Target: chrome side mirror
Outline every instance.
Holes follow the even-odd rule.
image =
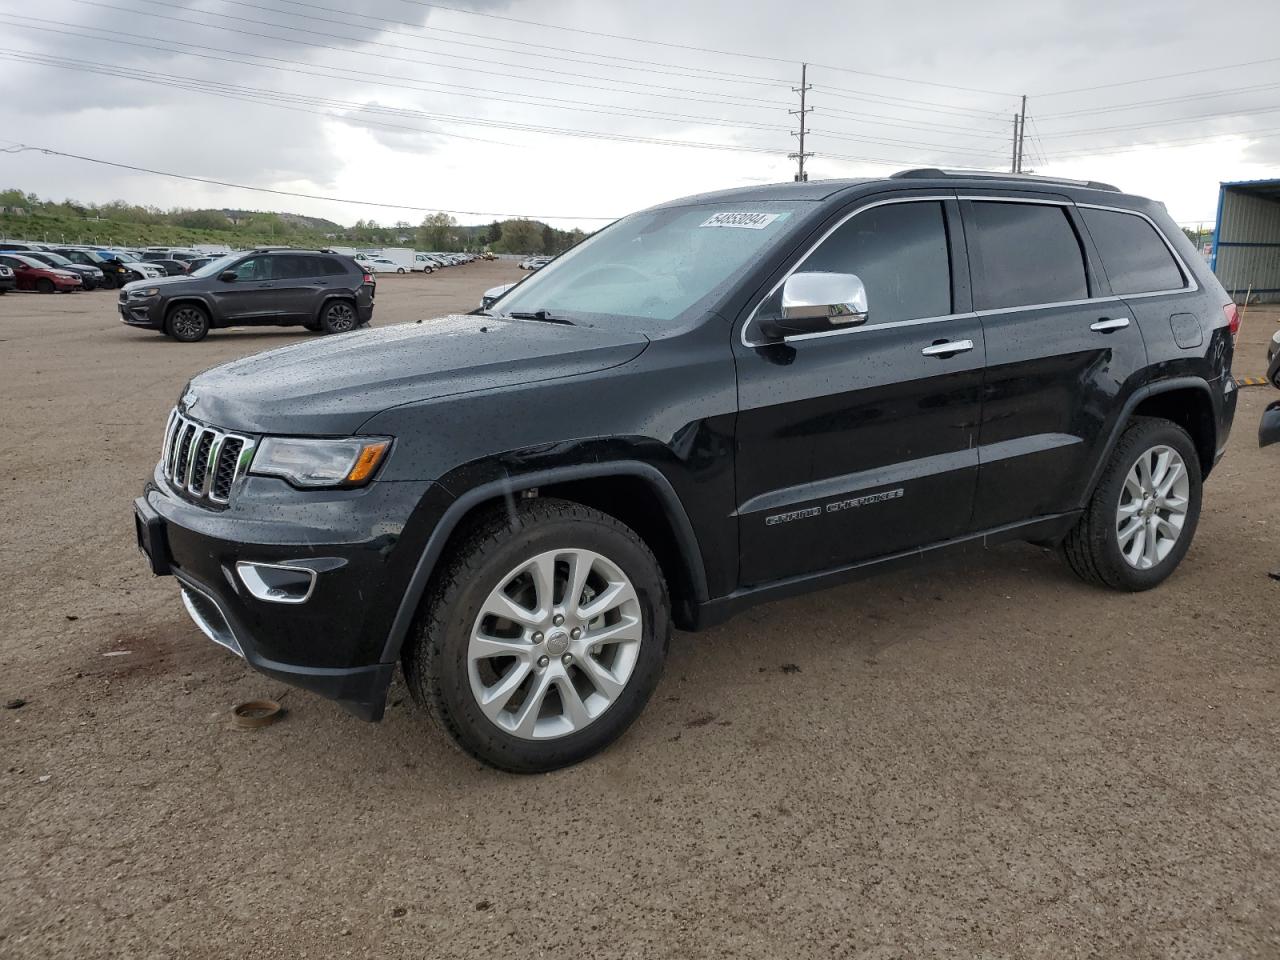
[[[869,315],[866,290],[860,278],[852,274],[821,272],[797,272],[788,277],[782,286],[780,316],[775,318],[761,318],[762,332],[772,339],[840,329],[865,323]]]

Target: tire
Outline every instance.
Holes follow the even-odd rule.
[[[404,274],[407,272],[405,268],[401,267],[396,270],[397,274]]]
[[[198,304],[180,303],[171,308],[165,321],[165,331],[168,336],[180,342],[193,343],[205,339],[211,326],[208,312]]]
[[[671,633],[667,587],[653,553],[635,532],[608,514],[565,500],[537,498],[490,514],[472,527],[459,546],[444,559],[422,605],[403,657],[409,691],[460,749],[494,767],[517,773],[545,772],[583,761],[616,740],[641,712],[660,679]],[[585,562],[584,610],[591,616],[591,601],[612,605],[590,619],[576,620],[579,603],[569,601],[567,578]],[[513,591],[505,610],[524,605],[523,623],[489,614],[505,584]],[[534,566],[555,571],[549,603],[529,572]],[[478,696],[512,683],[483,710]],[[609,630],[620,640],[592,643]],[[490,649],[517,651],[511,656],[484,653]],[[473,633],[510,641],[477,641]],[[553,610],[561,610],[568,619],[553,620]]]
[[[304,328],[312,332],[321,332],[322,329],[320,319],[318,319],[308,321],[303,324]]]
[[[1110,457],[1095,490],[1079,520],[1058,548],[1071,570],[1085,582],[1126,591],[1143,591],[1157,586],[1174,571],[1189,549],[1197,527],[1201,508],[1202,480],[1199,456],[1189,435],[1178,425],[1163,419],[1137,417],[1127,426]],[[1159,493],[1167,487],[1168,495]]]
[[[51,294],[55,292],[55,286],[53,282],[47,278],[38,278],[36,282],[36,290],[43,294]]]
[[[358,320],[354,303],[348,300],[335,299],[322,304],[319,320],[320,329],[327,334],[345,333],[356,329],[358,325]]]

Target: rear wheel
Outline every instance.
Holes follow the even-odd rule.
[[[172,338],[181,342],[192,343],[204,339],[210,328],[209,316],[203,308],[194,304],[179,304],[170,311],[165,323],[165,332]]]
[[[671,629],[666,586],[653,554],[636,533],[611,516],[575,503],[550,499],[521,502],[513,512],[499,511],[477,526],[445,564],[428,595],[403,660],[410,691],[459,747],[482,761],[512,772],[543,772],[585,760],[620,736],[640,713],[660,678]]]
[[[399,267],[396,272],[399,274],[404,274],[408,271],[403,267]]]
[[[49,278],[38,278],[36,282],[36,288],[38,292],[45,294],[50,294],[55,292],[55,285]]]
[[[340,300],[333,300],[323,306],[320,317],[320,327],[326,334],[334,334],[348,332],[355,329],[358,324],[356,312],[354,305],[348,301]]]
[[[1173,572],[1188,550],[1198,524],[1202,493],[1201,470],[1197,450],[1185,430],[1168,420],[1137,417],[1124,431],[1082,516],[1059,548],[1071,569],[1085,581],[1128,591],[1147,590],[1159,584]]]

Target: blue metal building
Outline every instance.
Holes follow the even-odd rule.
[[[1221,182],[1215,233],[1210,259],[1211,267],[1229,293],[1241,303],[1250,287],[1256,299],[1263,302],[1280,302],[1280,179]]]

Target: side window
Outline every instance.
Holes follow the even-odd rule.
[[[239,281],[258,281],[271,279],[270,265],[267,257],[252,257],[241,262],[230,268],[230,272],[234,273]]]
[[[888,204],[862,211],[840,226],[798,267],[798,271],[851,273],[860,277],[866,290],[868,305],[868,325],[949,315],[952,311],[950,260],[942,203],[933,201],[915,201]]]
[[[1182,289],[1186,285],[1185,278],[1165,243],[1148,221],[1136,215],[1111,211],[1082,208],[1081,213],[1102,259],[1113,293],[1120,295]]]
[[[973,201],[973,230],[966,233],[979,252],[981,267],[976,272],[974,297],[976,310],[997,309],[1086,299],[1089,295],[1082,248],[1065,206],[1045,204]]]
[[[319,265],[318,275],[333,276],[345,274],[347,272],[339,261],[333,259],[328,257],[317,258]]]
[[[297,255],[277,255],[270,258],[273,279],[302,279],[314,276],[317,274],[313,257]]]

